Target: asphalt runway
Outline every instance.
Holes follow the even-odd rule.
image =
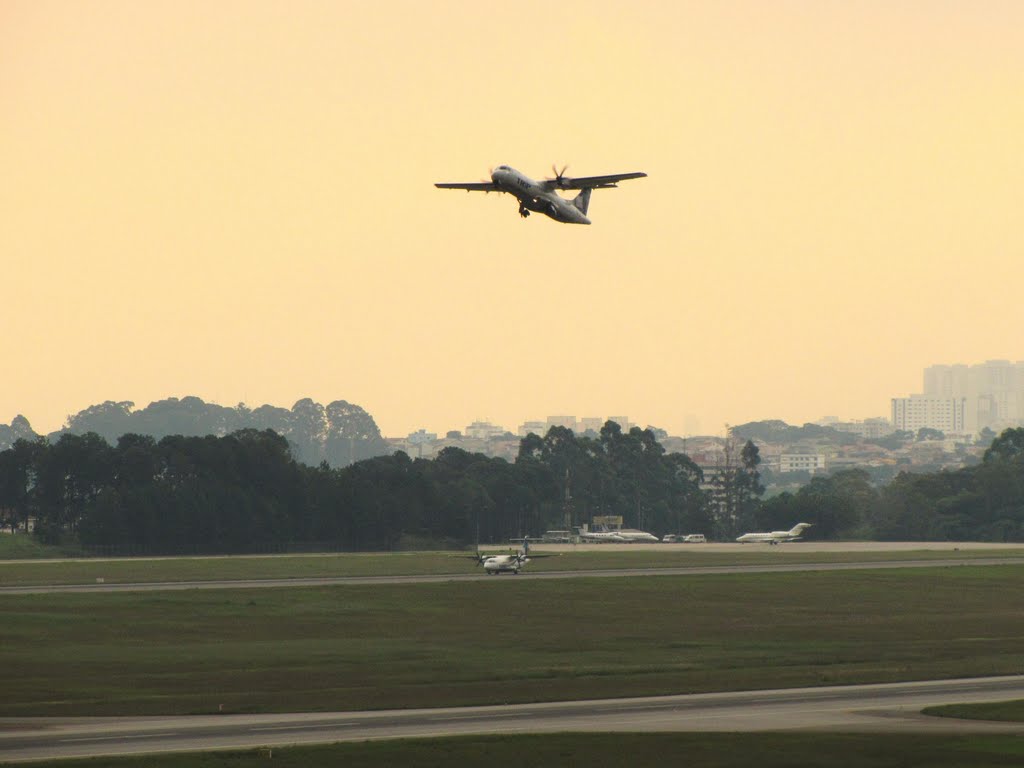
[[[498,582],[515,579],[619,578],[624,577],[770,573],[905,568],[1002,565],[1023,565],[1024,557],[987,557],[961,558],[954,557],[930,560],[903,560],[829,563],[791,563],[747,565],[693,566],[649,568],[531,572],[527,566],[519,575],[508,574],[488,575],[477,571],[461,574],[353,577],[324,577],[129,583],[95,583],[62,585],[0,586],[0,595],[70,593],[94,593],[234,589],[284,588],[346,585],[403,584],[476,581]]]
[[[1024,723],[998,723],[928,717],[919,713],[923,707],[939,704],[1024,699],[1024,676],[776,690],[462,708],[323,713],[126,718],[0,719],[0,761],[8,761],[257,747],[381,739],[495,733],[594,732],[625,731],[753,732],[762,731],[974,732],[1024,734]]]
[[[126,718],[0,718],[0,762],[51,758],[203,750],[421,736],[426,737],[463,734],[574,731],[754,731],[767,730],[968,731],[1024,733],[1024,724],[1002,724],[932,718],[919,714],[922,707],[946,703],[1024,699],[1024,676],[861,686],[704,694],[681,696],[447,709],[364,712]],[[964,544],[813,544],[809,541],[798,546],[813,551],[899,551],[931,549],[945,550],[950,556],[934,560],[899,560],[880,562],[689,567],[535,573],[527,571],[515,578],[533,579],[711,574],[1021,564],[1022,558],[999,556],[1006,547]],[[429,576],[312,578],[124,584],[97,584],[0,588],[0,594],[32,594],[54,592],[97,592],[290,587],[331,585],[481,581],[505,583],[509,576],[487,576],[477,573]],[[985,549],[988,556],[981,558],[956,557],[959,549]],[[632,550],[641,545],[579,545],[587,548]],[[694,545],[703,548],[740,548],[744,545]],[[544,546],[546,551],[557,551],[559,546]]]
[[[1023,543],[975,542],[911,542],[867,541],[800,541],[781,544],[779,551],[792,549],[807,552],[892,552],[925,551],[953,552],[963,550],[996,552],[1011,549],[1020,550],[1024,547]],[[607,551],[620,550],[624,551],[650,549],[662,551],[695,552],[727,552],[756,551],[760,549],[776,549],[771,545],[763,543],[711,542],[701,544],[673,543],[637,543],[633,544],[613,543],[549,544],[531,541],[531,547],[539,551]]]

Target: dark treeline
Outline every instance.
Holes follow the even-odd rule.
[[[336,400],[324,406],[307,397],[298,401],[290,409],[267,405],[249,409],[243,402],[232,408],[205,402],[197,397],[190,396],[179,399],[174,397],[154,402],[137,411],[131,401],[107,401],[87,408],[69,417],[62,429],[46,437],[54,443],[67,433],[83,436],[93,432],[113,444],[124,434],[146,435],[159,440],[168,436],[224,436],[245,429],[272,430],[288,440],[293,455],[298,461],[314,466],[324,461],[335,468],[387,453],[387,447],[372,416],[359,406],[342,400]],[[18,415],[10,426],[0,424],[0,449],[8,448],[18,439],[34,439],[38,437],[24,417]]]
[[[1024,429],[1007,430],[992,443],[981,464],[956,471],[900,476],[879,490],[860,469],[814,478],[796,493],[760,500],[757,447],[751,442],[727,456],[702,489],[702,470],[683,454],[666,454],[651,430],[622,430],[609,421],[597,436],[579,436],[561,426],[523,439],[515,463],[449,447],[432,460],[410,459],[404,452],[364,460],[343,468],[296,462],[288,440],[271,430],[246,429],[221,437],[122,435],[114,447],[96,433],[64,434],[56,441],[20,439],[0,456],[0,525],[21,530],[34,520],[36,535],[48,543],[71,542],[113,553],[194,553],[275,551],[306,546],[364,551],[505,541],[509,538],[576,526],[600,515],[620,515],[626,527],[638,527],[656,534],[689,532],[727,539],[742,531],[789,528],[798,520],[814,524],[806,538],[836,539],[1024,541]]]
[[[750,440],[761,443],[793,444],[805,440],[814,440],[818,442],[842,445],[855,443],[859,439],[854,435],[841,432],[831,427],[808,423],[801,426],[792,426],[781,420],[764,420],[731,427],[729,431],[732,436],[741,440]]]
[[[760,504],[755,512],[758,526],[766,530],[788,527],[796,520],[812,523],[814,527],[807,531],[806,538],[825,539],[846,538],[913,541],[940,540],[1024,541],[1024,428],[1007,429],[993,441],[980,464],[956,470],[919,474],[901,473],[891,482],[879,488],[874,487],[867,472],[859,469],[847,470],[824,477],[814,477],[795,494],[783,493]]]
[[[19,440],[0,456],[0,524],[21,529],[33,519],[36,534],[48,543],[71,541],[105,551],[132,553],[186,553],[267,551],[315,543],[350,550],[389,550],[406,543],[466,545],[475,539],[500,542],[515,536],[532,535],[597,514],[621,514],[626,522],[663,530],[685,528],[703,529],[699,469],[683,455],[666,456],[650,431],[635,429],[625,434],[610,421],[597,438],[577,437],[568,429],[554,428],[544,437],[525,437],[516,463],[447,447],[435,460],[412,460],[404,453],[368,459],[343,468],[304,465],[294,459],[287,440],[271,430],[243,430],[221,437],[123,435],[114,447],[96,433],[64,434],[56,442]]]

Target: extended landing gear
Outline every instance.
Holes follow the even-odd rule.
[[[530,211],[521,205],[519,208],[519,213],[521,217],[526,218],[530,216]]]

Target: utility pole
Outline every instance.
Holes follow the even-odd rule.
[[[564,490],[564,511],[565,529],[571,533],[572,531],[572,502],[570,478],[570,471],[567,467],[565,471]]]

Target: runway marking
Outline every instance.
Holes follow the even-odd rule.
[[[339,723],[324,723],[308,725],[293,725],[271,726],[247,729],[251,732],[266,732],[296,730],[306,730],[353,726],[359,724],[355,722],[341,722]]]
[[[154,733],[128,735],[112,735],[93,737],[65,738],[59,739],[60,743],[88,742],[107,741],[119,741],[133,739],[143,739],[165,737],[176,736],[181,735],[177,732],[160,732]]]
[[[464,720],[473,720],[501,718],[517,718],[530,717],[534,716],[534,712],[524,712],[520,713],[514,712],[509,712],[505,713],[480,713],[469,715],[449,715],[426,718],[433,722],[440,722]]]
[[[219,589],[286,588],[308,586],[475,582],[497,583],[507,581],[476,574],[460,573],[394,576],[342,576],[198,581],[41,585],[0,586],[0,595],[58,593],[131,592]],[[1024,561],[1020,556],[996,557],[833,562],[823,561],[804,563],[743,564],[704,566],[700,565],[572,571],[542,571],[532,573],[529,578],[536,580],[574,578],[599,578],[641,576],[670,576],[777,573],[817,571],[868,570],[891,568],[931,568],[961,566],[1022,565]]]

